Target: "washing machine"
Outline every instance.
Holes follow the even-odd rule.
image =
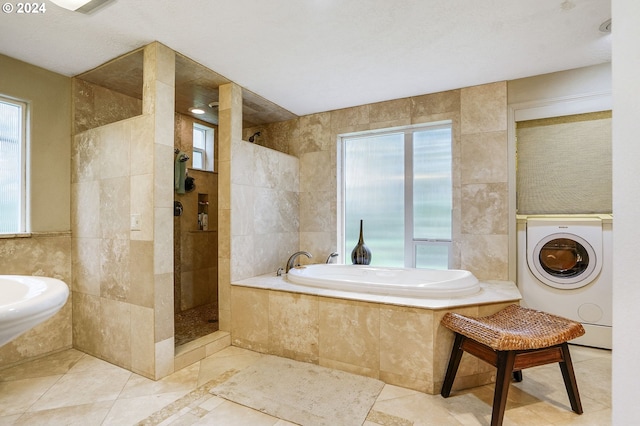
[[[586,331],[585,335],[570,342],[576,344],[611,349],[612,329],[612,235],[613,219],[611,215],[555,215],[543,216],[517,216],[517,248],[518,252],[517,277],[517,284],[523,297],[522,305],[565,317],[582,323]]]

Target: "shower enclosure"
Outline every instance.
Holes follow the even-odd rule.
[[[175,137],[174,146],[176,154],[176,182],[181,181],[174,193],[174,306],[175,346],[179,346],[218,330],[218,266],[217,205],[218,175],[212,170],[200,170],[193,168],[193,145],[194,125],[202,127],[202,122],[190,116],[175,113]],[[216,126],[205,123],[215,135]],[[182,182],[186,177],[187,185]]]

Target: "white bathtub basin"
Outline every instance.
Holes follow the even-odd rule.
[[[54,278],[35,276],[0,275],[0,346],[10,341],[49,318],[59,311],[65,303],[69,294],[69,287],[62,281]]]
[[[445,270],[379,267],[359,265],[315,264],[291,269],[286,276],[289,281],[296,284],[335,290],[386,295],[426,298],[458,298],[473,295],[479,292],[481,288],[478,280],[471,272],[463,270]]]

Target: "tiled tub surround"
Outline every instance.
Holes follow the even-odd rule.
[[[324,366],[379,379],[387,383],[434,394],[440,391],[453,341],[453,334],[439,324],[444,313],[452,311],[470,315],[489,315],[520,299],[520,295],[514,283],[502,281],[481,282],[482,290],[479,294],[459,299],[415,299],[300,287],[273,273],[265,275],[233,282],[231,290],[231,310],[234,320],[231,330],[231,343],[235,346]],[[462,360],[454,388],[461,389],[490,383],[495,376],[495,369],[489,365],[465,354]]]
[[[338,238],[339,193],[337,181],[340,171],[336,145],[339,135],[370,130],[416,125],[444,120],[452,120],[453,178],[453,225],[452,268],[470,270],[480,280],[509,280],[509,233],[507,121],[507,92],[506,81],[489,84],[318,113],[283,122],[243,129],[245,138],[259,130],[261,134],[256,143],[296,156],[300,161],[299,190],[299,248],[324,257],[334,251],[341,251]],[[264,273],[256,271],[253,275],[233,276],[234,280]]]
[[[453,139],[453,223],[452,268],[470,270],[480,281],[509,280],[509,230],[506,81],[490,84],[314,114],[287,121],[242,130],[245,136],[261,131],[258,144],[292,155],[280,157],[299,161],[299,173],[284,180],[282,163],[276,167],[260,168],[255,163],[266,152],[256,145],[233,141],[231,174],[232,226],[231,287],[228,291],[224,280],[220,282],[221,316],[229,309],[232,345],[322,365],[380,379],[388,383],[432,393],[438,392],[443,379],[454,335],[438,325],[442,316],[451,310],[472,315],[488,315],[519,299],[519,295],[509,299],[454,308],[428,308],[384,302],[347,300],[342,298],[236,285],[254,277],[276,270],[290,254],[298,250],[307,250],[322,258],[334,251],[339,251],[338,228],[339,195],[338,188],[339,165],[337,143],[340,134],[451,120]],[[490,382],[495,373],[493,368],[465,355],[454,385],[465,388]],[[267,170],[266,185],[254,172],[258,170]],[[258,223],[266,212],[269,218],[268,227]]]

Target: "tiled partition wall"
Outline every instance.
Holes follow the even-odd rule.
[[[174,371],[173,320],[173,207],[174,71],[175,61],[174,52],[159,43],[152,43],[144,48],[144,85],[141,115],[87,130],[75,135],[72,150],[72,215],[73,255],[73,333],[74,347],[150,378],[160,378]],[[139,214],[140,230],[130,230],[131,217]]]
[[[316,260],[322,261],[324,256],[338,249],[337,234],[337,166],[336,143],[338,135],[352,132],[449,120],[453,122],[454,212],[454,267],[472,271],[480,279],[508,280],[508,224],[507,89],[506,81],[490,84],[366,105],[304,116],[294,120],[243,130],[248,134],[257,131],[263,132],[258,142],[271,148],[297,156],[300,160],[300,249],[317,254]]]
[[[238,280],[277,271],[279,267],[284,267],[289,256],[299,249],[299,202],[298,198],[299,176],[299,162],[297,158],[274,150],[243,141],[234,141],[232,147],[232,209],[233,213],[232,226],[232,280]]]

